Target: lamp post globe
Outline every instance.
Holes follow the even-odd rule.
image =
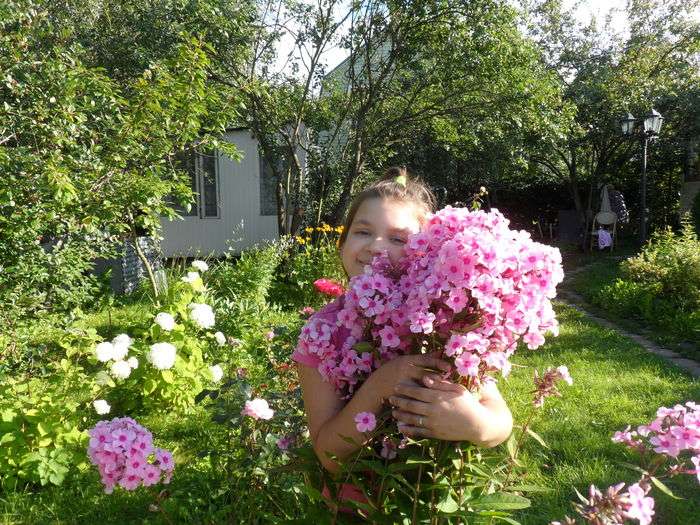
[[[620,124],[624,135],[632,135],[634,131],[634,126],[637,120],[632,114],[628,112],[626,116],[620,119]]]
[[[659,112],[654,109],[652,109],[650,113],[644,116],[644,129],[645,133],[652,135],[658,135],[660,131],[663,120],[663,118]]]

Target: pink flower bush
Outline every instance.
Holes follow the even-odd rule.
[[[174,469],[174,463],[171,452],[153,447],[152,434],[133,419],[126,417],[115,418],[110,421],[100,421],[89,433],[90,439],[88,449],[88,455],[92,463],[97,466],[106,493],[111,494],[117,484],[127,490],[134,490],[140,486],[149,486],[160,482],[169,483]]]
[[[334,297],[338,297],[344,293],[344,288],[338,283],[329,279],[322,278],[322,279],[315,280],[313,284],[317,291],[322,294],[327,295]]]
[[[302,330],[297,351],[319,359],[318,369],[324,379],[334,385],[339,393],[348,397],[369,374],[384,362],[402,354],[413,352],[427,344],[453,360],[458,381],[474,391],[497,371],[507,376],[511,367],[509,359],[521,339],[532,349],[542,346],[545,332],[558,333],[558,326],[551,303],[556,294],[556,285],[564,278],[559,250],[532,241],[528,233],[509,229],[507,220],[496,210],[489,212],[447,207],[430,217],[422,231],[408,238],[405,257],[399,267],[392,266],[387,257],[375,257],[363,274],[352,278],[335,323],[313,315]],[[371,345],[356,345],[370,338]]]
[[[376,425],[376,418],[374,414],[370,412],[361,412],[355,415],[354,420],[356,424],[356,429],[360,432],[370,432],[375,429]]]
[[[259,419],[268,420],[272,418],[275,412],[270,408],[268,403],[265,399],[259,398],[254,398],[256,399],[246,401],[243,409],[240,414],[251,417],[254,419]]]
[[[286,435],[276,441],[276,444],[279,450],[283,451],[287,451],[294,443],[295,439],[293,435]]]

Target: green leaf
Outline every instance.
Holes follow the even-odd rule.
[[[516,510],[528,508],[531,504],[529,499],[518,495],[501,492],[482,496],[470,502],[469,505],[475,509],[494,510]]]
[[[517,454],[516,445],[516,441],[515,434],[511,434],[511,435],[507,441],[506,444],[507,451],[511,459],[515,460]]]
[[[528,427],[526,430],[528,434],[532,437],[542,446],[548,449],[549,449],[549,447],[540,435],[535,432],[530,428]]]
[[[678,500],[682,500],[683,498],[677,496],[662,482],[657,478],[651,475],[650,479],[655,486],[660,490],[672,498]]]
[[[172,384],[174,381],[174,377],[172,371],[168,370],[165,370],[161,371],[161,376],[163,380],[167,383]]]
[[[450,514],[456,512],[459,508],[458,504],[452,497],[449,492],[436,506],[437,510],[441,512],[446,514]]]
[[[504,489],[504,490],[512,492],[539,492],[541,493],[552,492],[553,489],[546,487],[539,486],[535,485],[523,484],[516,485],[510,486]]]

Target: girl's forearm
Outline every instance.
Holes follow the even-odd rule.
[[[358,445],[364,443],[366,435],[358,431],[354,419],[359,412],[371,412],[375,414],[379,414],[384,401],[382,393],[376,382],[371,375],[367,380],[355,393],[350,401],[336,414],[323,424],[313,439],[314,449],[324,467],[331,472],[337,472],[339,464],[328,456],[334,456],[341,460],[345,459],[358,449]],[[345,438],[349,438],[351,442]]]

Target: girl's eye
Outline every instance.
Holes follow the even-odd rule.
[[[392,241],[393,242],[397,244],[405,244],[406,242],[405,238],[395,237],[391,239]]]
[[[366,230],[357,230],[356,229],[355,234],[360,235],[367,235],[370,233]]]

